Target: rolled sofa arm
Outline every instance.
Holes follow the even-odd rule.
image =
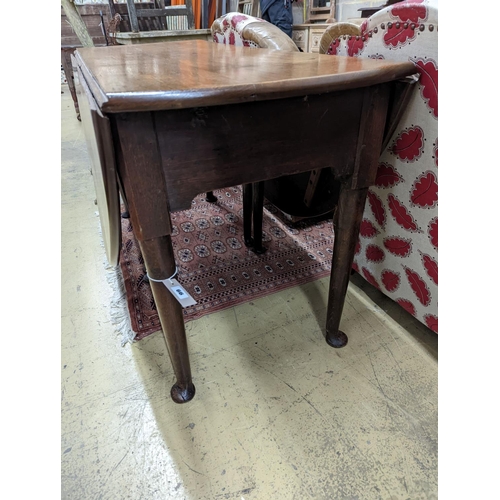
[[[212,36],[215,42],[242,46],[299,52],[298,48],[291,38],[274,25],[258,18],[238,13],[229,13],[213,21],[211,28]]]
[[[336,40],[344,36],[361,36],[361,29],[359,25],[353,23],[345,22],[339,22],[327,27],[320,41],[319,54],[326,54],[328,51],[331,44]]]
[[[401,60],[398,54],[402,48],[416,43],[421,44],[421,38],[425,39],[425,43],[429,42],[427,34],[437,35],[438,25],[438,0],[406,0],[386,7],[369,17],[356,29],[348,23],[338,23],[327,28],[320,42],[320,50],[322,54],[356,56],[382,58]],[[437,53],[437,37],[434,46],[423,50],[429,54]],[[378,44],[380,51],[367,53],[365,49],[373,47]],[[372,38],[380,41],[374,44]]]

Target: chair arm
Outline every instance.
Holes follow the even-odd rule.
[[[216,33],[223,33],[223,26],[222,22],[224,18],[222,17],[218,17],[220,18],[215,19],[212,24],[210,28],[211,30],[212,38],[214,37]]]
[[[330,46],[333,41],[343,36],[357,36],[361,35],[361,27],[353,23],[345,22],[338,22],[327,27],[320,41],[319,54],[326,54]]]
[[[244,39],[257,44],[260,48],[264,48],[278,50],[294,51],[299,52],[298,48],[291,38],[274,25],[264,21],[259,21],[248,24],[244,27],[241,33]]]
[[[225,15],[215,20],[211,27],[212,36],[215,42],[233,45],[242,45],[257,48],[292,51],[299,51],[293,40],[274,25],[261,19],[246,15],[232,12]]]

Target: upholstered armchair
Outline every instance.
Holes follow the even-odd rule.
[[[387,7],[375,13],[359,26],[348,23],[337,23],[327,28],[320,41],[320,53],[325,54],[405,61],[412,61],[420,75],[406,107],[380,158],[376,185],[369,190],[353,266],[359,274],[436,333],[438,329],[438,84],[438,11],[437,0],[407,0]]]
[[[215,20],[211,27],[211,31],[214,42],[223,44],[259,48],[264,48],[278,50],[299,51],[293,40],[275,26],[268,22],[258,18],[236,12],[231,12]]]
[[[215,43],[256,48],[262,48],[278,50],[299,51],[293,40],[275,26],[264,20],[236,12],[231,12],[215,20],[211,27],[212,36]],[[264,197],[264,182],[243,185],[244,240],[246,245],[252,248],[255,253],[262,253],[266,250],[262,245],[262,224]],[[212,193],[207,193],[207,200],[214,201]]]

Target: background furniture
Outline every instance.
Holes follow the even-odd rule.
[[[117,44],[123,44],[151,43],[167,41],[195,39],[210,40],[210,31],[206,25],[211,9],[215,10],[214,0],[206,0],[199,5],[197,3],[197,8],[201,8],[201,18],[198,23],[202,26],[196,29],[193,0],[183,0],[185,4],[167,5],[173,0],[155,0],[151,7],[147,4],[135,3],[131,0],[127,0],[127,15],[125,21],[129,20],[127,25],[120,23],[120,28],[113,37]],[[115,4],[113,0],[108,0],[112,12],[119,4]],[[144,9],[143,5],[148,5]]]
[[[309,0],[307,3],[305,23],[323,23],[335,17],[335,13],[336,1],[334,0],[327,2],[326,0]],[[331,5],[326,5],[328,3]]]
[[[106,35],[103,30],[112,19],[116,13],[120,14],[120,29],[125,32],[132,31],[129,16],[128,5],[125,3],[117,3],[112,0],[103,0],[99,3],[87,4],[75,4],[79,14],[87,28],[95,46],[100,46],[109,45],[106,39]],[[67,20],[63,9],[61,7],[61,41],[62,45],[78,45],[79,41],[71,26]],[[159,26],[153,17],[138,17],[139,30],[143,31],[149,31]],[[137,3],[134,5],[141,10],[153,10],[157,8],[159,0]]]
[[[335,0],[331,0],[330,6],[326,6],[326,0],[309,0],[305,13],[304,23],[293,25],[292,39],[296,44],[299,49],[305,52],[310,52],[319,53],[319,43],[322,35],[329,23],[335,22]]]
[[[165,5],[165,0],[155,0],[153,7],[158,8],[142,8],[141,3],[135,4],[133,0],[127,0],[128,15],[131,29],[132,32],[140,32],[139,20],[143,19],[148,29],[142,29],[142,31],[183,29],[183,30],[195,28],[192,0],[184,0],[184,5]],[[114,18],[114,0],[109,0],[111,13]]]
[[[68,86],[73,102],[78,121],[80,118],[80,113],[76,93],[74,82],[74,77],[71,62],[71,56],[77,48],[82,45],[76,45],[74,46],[61,46],[61,65],[65,75]]]
[[[82,47],[80,40],[67,17],[64,9],[61,5],[61,66],[65,76],[71,96],[73,100],[77,117],[80,121],[80,115],[74,83],[74,77],[71,62],[71,56],[78,47]],[[109,17],[107,5],[101,4],[95,5],[74,5],[86,29],[92,43],[96,46],[103,46],[107,45],[107,39],[102,27],[104,19],[109,22]]]
[[[163,42],[185,40],[194,40],[198,39],[207,41],[211,39],[211,34],[210,29],[186,29],[172,30],[157,30],[133,32],[117,32],[115,38],[118,45],[125,45]]]
[[[238,12],[255,17],[260,17],[260,4],[259,0],[238,0]]]
[[[100,3],[90,4],[75,4],[74,6],[85,26],[94,46],[105,46],[113,43],[107,29],[115,14],[120,14],[119,28],[125,31],[130,30],[130,27],[127,4],[123,3],[116,4],[111,0],[104,0]],[[78,37],[69,21],[63,8],[61,6],[61,65],[64,72],[73,101],[78,120],[80,117],[78,103],[74,83],[74,77],[71,62],[71,56],[78,47],[83,47]],[[142,9],[153,9],[156,5],[153,1],[140,4]],[[139,20],[141,29],[151,29],[151,25],[145,21]]]
[[[369,191],[353,266],[367,281],[397,302],[411,314],[437,333],[438,329],[438,84],[438,12],[437,1],[430,0],[416,1],[408,0],[382,9],[366,20],[355,34],[356,27],[348,23],[338,23],[327,28],[321,40],[321,53],[354,57],[412,62],[420,76],[406,109],[380,157],[376,184]]]
[[[186,2],[185,0],[152,0],[154,13],[144,8],[144,3],[131,0],[126,0],[128,7],[128,17],[130,20],[130,29],[121,31],[129,31],[136,32],[151,31],[201,29],[208,29],[211,23],[215,19],[217,10],[221,10],[227,11],[227,0],[190,0]],[[116,0],[108,0],[111,4]]]
[[[63,7],[61,5],[61,67],[65,77],[75,108],[77,119],[80,120],[80,114],[74,82],[74,76],[71,61],[71,56],[78,47],[82,47],[82,43],[72,27]],[[92,4],[79,5],[74,4],[74,7],[77,11],[81,19],[94,46],[103,46],[108,45],[109,40],[105,28],[103,28],[111,19],[108,4]],[[123,10],[125,6],[122,3],[119,9]]]

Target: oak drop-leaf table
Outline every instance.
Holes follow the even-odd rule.
[[[332,347],[342,347],[348,340],[339,327],[368,186],[374,185],[382,143],[396,83],[416,72],[411,63],[234,47],[199,40],[77,49],[73,61],[78,101],[91,159],[104,241],[108,260],[113,265],[118,264],[120,245],[120,192],[126,203],[145,263],[176,380],[171,390],[172,399],[178,403],[189,402],[195,395],[181,305],[161,282],[174,274],[176,266],[171,240],[170,212],[189,209],[193,198],[203,192],[329,167],[342,184],[334,221],[335,236],[326,324],[326,340]]]

